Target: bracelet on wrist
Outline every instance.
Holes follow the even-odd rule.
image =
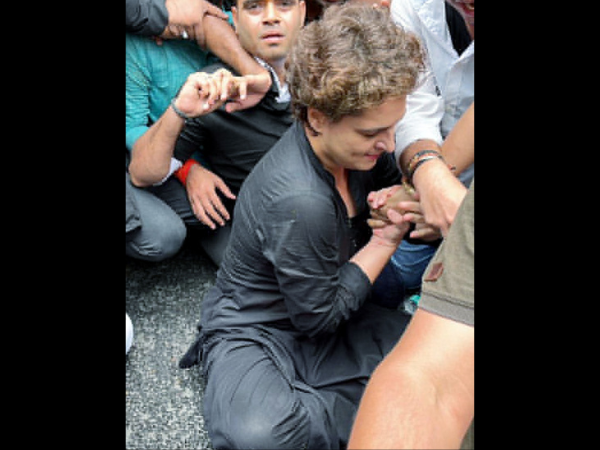
[[[193,118],[189,116],[176,107],[175,102],[177,98],[175,97],[171,100],[170,105],[171,107],[176,114],[181,118],[185,120],[188,120]]]
[[[402,181],[404,186],[407,191],[412,190],[414,193],[414,186],[412,182],[415,173],[418,168],[428,161],[432,160],[437,159],[441,160],[446,165],[452,173],[456,170],[456,167],[446,163],[445,159],[438,151],[434,150],[423,150],[418,152],[412,157],[407,166],[407,174],[404,176]]]
[[[197,161],[192,158],[189,158],[181,168],[174,172],[176,178],[184,185],[182,186],[186,186],[187,178],[190,170],[193,165],[199,164]]]
[[[412,179],[412,174],[414,173],[415,169],[419,162],[425,159],[439,158],[443,159],[442,155],[438,151],[434,150],[423,150],[416,153],[410,160],[407,165],[407,175],[409,179]]]

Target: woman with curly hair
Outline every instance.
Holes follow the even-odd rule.
[[[386,11],[359,4],[329,7],[322,19],[303,28],[287,62],[287,74],[296,121],[278,142],[257,164],[243,185],[237,201],[231,238],[215,283],[203,300],[199,339],[182,360],[182,367],[202,360],[206,387],[203,401],[205,421],[214,448],[338,448],[347,445],[353,418],[371,372],[398,340],[408,320],[401,312],[384,308],[369,301],[371,287],[408,229],[406,222],[372,230],[366,222],[369,216],[368,193],[398,183],[401,178],[393,159],[395,125],[405,114],[406,96],[414,88],[424,65],[418,39],[395,26]],[[418,203],[408,201],[406,206],[418,210]]]

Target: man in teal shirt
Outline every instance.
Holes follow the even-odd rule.
[[[189,75],[218,60],[209,50],[244,74],[259,73],[265,70],[242,49],[232,27],[223,20],[209,15],[204,17],[206,50],[201,48],[194,40],[163,40],[159,42],[152,38],[126,33],[126,149],[126,167],[128,166],[133,145],[164,112]],[[131,184],[128,173],[126,173],[126,254],[137,259],[159,261],[175,254],[181,246],[186,236],[186,228],[180,217],[167,205],[150,191],[161,188],[139,189]],[[172,171],[179,167],[173,159]]]
[[[126,145],[130,152],[139,137],[145,133],[151,123],[155,122],[162,115],[189,75],[200,70],[207,65],[218,60],[215,56],[200,48],[195,41],[183,40],[164,40],[160,46],[153,39],[126,33]]]

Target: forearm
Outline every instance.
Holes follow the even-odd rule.
[[[361,270],[367,275],[372,285],[398,247],[394,245],[385,242],[373,235],[369,242],[351,258],[351,261],[361,268]]]
[[[405,177],[408,172],[408,165],[412,158],[419,152],[425,150],[435,150],[439,152],[441,150],[439,145],[435,141],[428,139],[422,139],[414,142],[408,145],[401,154],[398,161],[398,165],[401,171]]]
[[[474,416],[474,328],[420,309],[416,312],[401,339],[374,372],[361,399],[348,446],[349,449],[458,448]]]
[[[465,425],[460,422],[437,395],[436,386],[419,371],[405,368],[385,360],[374,372],[364,393],[348,445],[348,449],[410,449],[459,448],[466,431]]]
[[[456,168],[455,175],[459,174],[469,166],[474,163],[474,102],[467,110],[453,128],[442,145],[441,151],[445,159],[448,163]]]
[[[468,147],[456,145],[451,141],[445,141],[444,145],[442,145],[441,153],[447,163],[455,168],[454,175],[457,176],[474,163],[474,147]]]
[[[231,25],[227,22],[214,16],[206,15],[203,21],[207,48],[224,62],[235,69],[242,75],[258,74],[265,70],[256,61],[250,54],[243,49]]]
[[[168,108],[158,121],[151,126],[135,143],[132,150],[132,159],[129,168],[132,183],[137,186],[143,187],[152,185],[163,180],[169,172],[172,157],[176,141],[180,133],[184,126],[185,121],[177,115],[171,107]]]

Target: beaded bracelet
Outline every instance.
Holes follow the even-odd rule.
[[[421,166],[423,162],[433,159],[440,159],[445,162],[443,157],[438,151],[434,150],[423,150],[418,152],[412,157],[407,166],[407,179],[410,184],[412,184],[412,179],[415,172],[417,168]]]
[[[407,175],[403,179],[403,184],[406,190],[409,187],[414,190],[412,182],[413,177],[416,171],[421,165],[430,160],[439,159],[447,165],[450,171],[454,172],[456,169],[456,167],[446,163],[445,159],[443,157],[438,151],[434,150],[423,150],[416,153],[411,159],[408,164],[407,171]]]

